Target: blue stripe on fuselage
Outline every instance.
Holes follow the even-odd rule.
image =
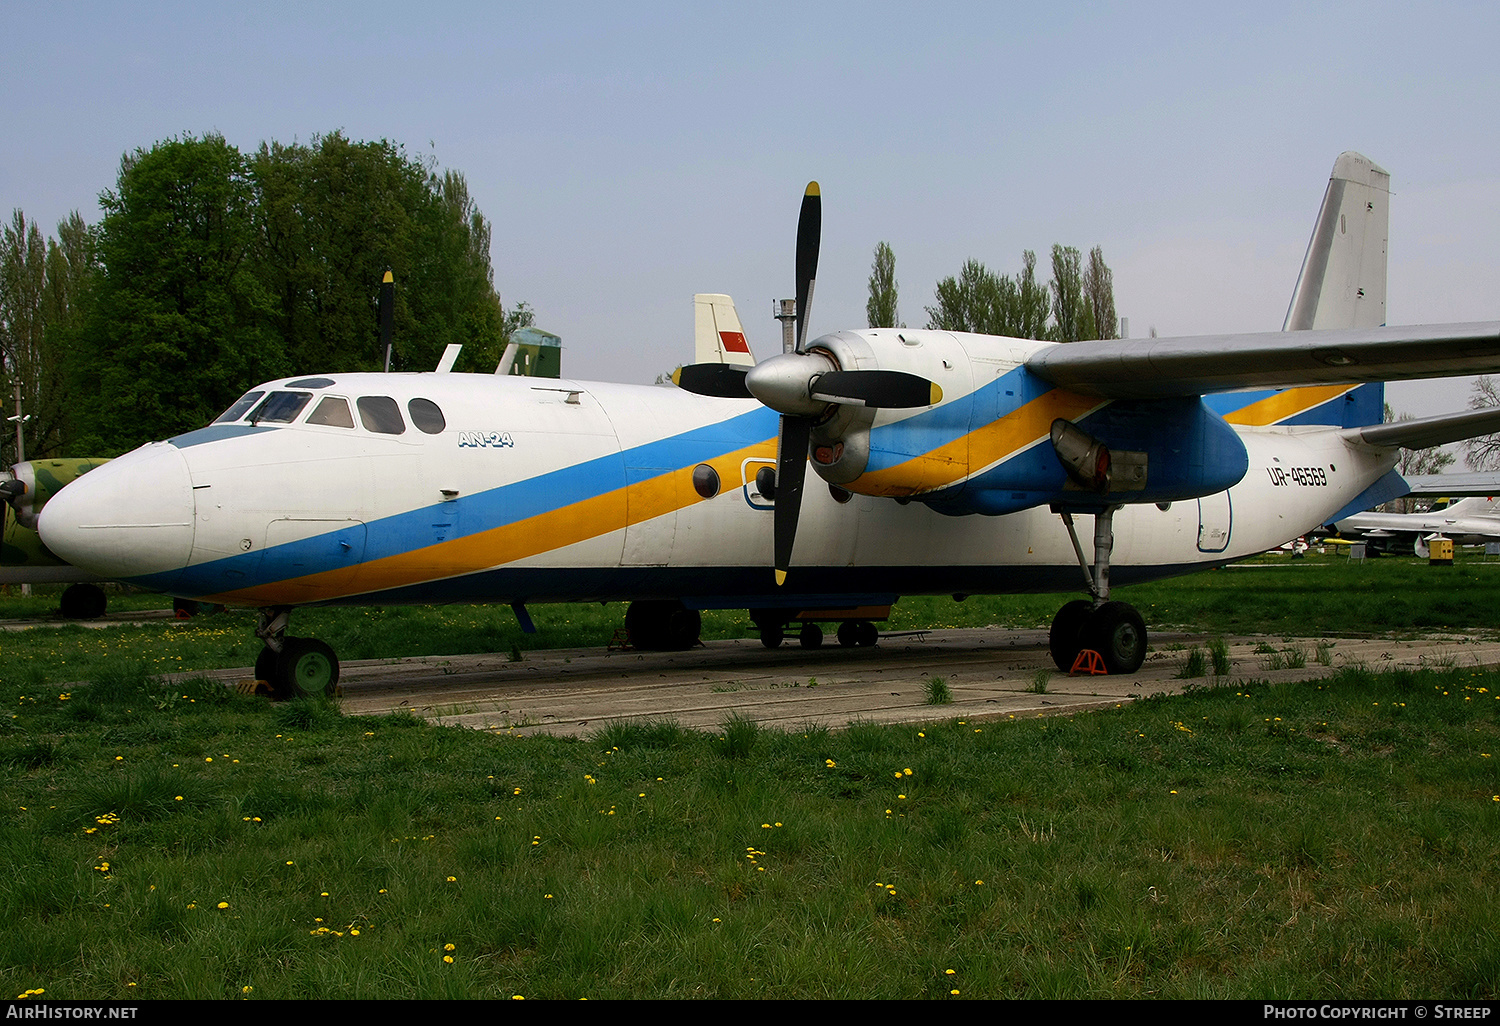
[[[746,447],[775,435],[778,415],[762,406],[743,414],[662,439],[444,503],[432,504],[367,523],[364,563],[434,544],[433,527],[435,518],[458,525],[448,540],[494,529],[602,495],[620,488]],[[230,576],[236,590],[336,568],[325,557],[330,541],[348,527],[342,524],[338,530],[258,551],[234,555],[173,571],[131,579],[135,584],[194,593],[216,593],[224,590]]]

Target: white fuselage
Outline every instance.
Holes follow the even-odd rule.
[[[40,515],[42,538],[62,558],[104,577],[129,580],[185,597],[260,606],[331,602],[604,600],[672,597],[701,608],[916,594],[1081,590],[1084,578],[1062,520],[1043,505],[1004,515],[944,516],[921,502],[836,490],[809,474],[788,584],[778,590],[771,577],[772,507],[754,485],[758,469],[775,464],[777,416],[752,400],[711,399],[668,387],[433,373],[329,375],[298,416],[282,424],[220,423],[116,458],[60,492]],[[1113,578],[1118,584],[1181,573],[1259,553],[1325,522],[1391,469],[1392,451],[1352,443],[1331,427],[1238,427],[1250,468],[1229,491],[1182,501],[1125,505],[1114,517]],[[427,434],[408,419],[399,435],[372,431],[356,416],[353,425],[307,423],[324,398],[388,397],[404,413],[417,398],[441,409],[442,429]],[[995,378],[1025,344],[1006,339],[1005,359],[984,362],[986,378]],[[298,391],[295,380],[259,388]],[[881,412],[875,428],[900,415]],[[1022,449],[1048,444],[1044,433]]]

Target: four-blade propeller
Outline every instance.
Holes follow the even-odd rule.
[[[805,191],[798,223],[796,247],[796,282],[795,333],[791,348],[752,367],[713,363],[684,365],[673,374],[674,383],[689,391],[718,398],[754,398],[781,414],[774,495],[774,565],[778,584],[783,583],[791,560],[814,422],[833,404],[861,405],[870,408],[912,408],[936,405],[942,397],[939,385],[917,375],[892,370],[841,370],[834,358],[821,350],[807,351],[807,324],[817,272],[821,231],[821,199],[818,184],[812,181]]]

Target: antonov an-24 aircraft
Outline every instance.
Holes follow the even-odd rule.
[[[911,595],[1085,590],[1090,597],[1064,604],[1051,627],[1051,653],[1062,668],[1090,648],[1117,674],[1137,670],[1146,652],[1146,629],[1136,609],[1110,598],[1110,584],[1160,578],[1229,563],[1407,490],[1393,467],[1398,446],[1430,446],[1500,429],[1500,409],[1382,425],[1382,380],[1500,371],[1500,323],[1384,328],[1389,175],[1358,154],[1343,154],[1334,167],[1287,320],[1285,333],[1055,343],[930,330],[868,329],[805,337],[822,219],[817,183],[808,187],[798,228],[796,334],[784,352],[754,364],[706,361],[681,368],[676,388],[454,373],[314,374],[257,385],[209,426],[122,455],[62,489],[39,514],[41,536],[53,552],[87,571],[187,598],[260,608],[258,674],[282,694],[334,686],[339,663],[326,643],[285,633],[297,605],[506,601],[527,626],[526,602],[629,600],[626,621],[639,646],[674,647],[695,643],[702,608],[748,608],[771,646],[802,609],[850,610],[845,642],[874,643],[875,628],[856,611]],[[808,463],[822,481],[803,489]]]

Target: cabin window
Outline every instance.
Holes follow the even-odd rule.
[[[399,407],[395,400],[386,396],[366,396],[358,398],[356,404],[359,411],[361,422],[366,430],[376,433],[400,435],[405,432],[405,424],[402,418]]]
[[[215,423],[227,423],[239,420],[260,399],[265,395],[265,391],[251,391],[241,398],[222,414],[212,422]]]
[[[698,464],[692,472],[692,482],[695,490],[702,498],[709,499],[717,495],[720,489],[720,479],[716,470],[708,464]]]
[[[326,396],[308,417],[306,423],[352,429],[355,425],[347,400],[336,396]]]
[[[275,391],[269,394],[250,416],[251,423],[256,424],[264,422],[275,423],[289,423],[297,417],[311,399],[311,394],[306,392]]]
[[[433,402],[424,398],[414,398],[409,401],[408,410],[413,424],[421,431],[428,434],[439,434],[445,429],[446,424],[444,416],[440,408]]]

